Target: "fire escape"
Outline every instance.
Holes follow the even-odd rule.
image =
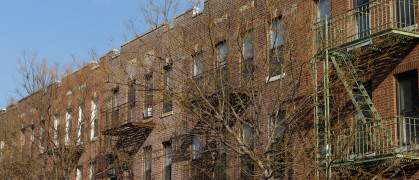
[[[354,8],[328,17],[327,15],[317,20],[314,24],[314,41],[316,45],[314,49],[318,54],[313,62],[314,86],[314,101],[315,105],[314,112],[316,147],[315,165],[316,169],[316,178],[320,178],[319,171],[324,170],[326,177],[330,177],[332,169],[344,166],[352,168],[361,168],[379,162],[400,158],[404,161],[411,161],[419,158],[415,152],[419,152],[419,148],[413,142],[419,132],[417,119],[408,117],[382,118],[373,103],[369,94],[363,73],[364,69],[360,69],[354,62],[362,58],[367,59],[372,54],[382,55],[386,52],[396,53],[398,51],[403,51],[401,47],[409,46],[410,42],[419,37],[419,29],[417,25],[419,0],[371,0],[364,4],[357,4]],[[340,80],[340,86],[344,88],[344,92],[349,95],[348,101],[352,104],[355,115],[346,117],[353,120],[350,126],[337,128],[337,120],[333,115],[331,101],[333,97],[331,84]]]
[[[155,126],[153,123],[140,121],[140,114],[135,102],[131,102],[116,106],[102,112],[102,117],[106,122],[105,131],[101,132],[104,136],[104,151],[101,155],[99,170],[99,172],[102,172],[101,177],[113,179],[118,179],[123,178],[134,179],[132,172],[132,164],[134,161],[134,157],[142,145],[153,130]]]

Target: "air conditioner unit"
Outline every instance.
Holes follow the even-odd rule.
[[[143,117],[145,118],[152,117],[152,108],[147,108],[144,110]]]

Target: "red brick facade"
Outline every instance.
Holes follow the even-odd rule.
[[[253,59],[255,87],[261,88],[259,94],[261,101],[266,102],[260,116],[267,120],[259,123],[263,139],[259,139],[262,143],[266,143],[271,130],[269,117],[280,109],[287,112],[292,101],[313,95],[313,71],[310,59],[315,59],[313,29],[317,14],[317,1],[307,0],[292,0],[272,1],[207,0],[203,12],[196,14],[190,9],[175,17],[173,24],[162,24],[122,45],[120,51],[112,50],[100,58],[99,62],[91,62],[47,87],[9,106],[0,117],[8,126],[6,131],[0,135],[0,141],[6,142],[6,146],[15,147],[22,153],[22,159],[32,159],[33,177],[44,178],[64,176],[74,180],[77,175],[77,167],[81,167],[83,179],[89,179],[92,165],[96,164],[98,180],[114,177],[110,167],[119,165],[124,171],[115,170],[116,179],[145,179],[146,163],[145,150],[151,147],[151,179],[163,179],[165,158],[164,149],[166,141],[171,143],[174,152],[183,152],[187,158],[173,158],[171,166],[171,179],[191,179],[191,145],[177,140],[178,136],[186,134],[194,129],[193,116],[175,100],[170,111],[164,112],[166,80],[166,74],[172,68],[174,94],[179,94],[179,98],[189,97],[187,75],[193,76],[193,56],[200,53],[203,58],[203,83],[215,88],[214,77],[204,75],[213,70],[216,57],[215,47],[223,42],[227,44],[228,81],[239,89],[246,89],[246,84],[242,79],[242,73],[244,58],[241,53],[242,47],[237,42],[245,32],[252,32]],[[410,46],[401,53],[376,59],[367,74],[361,78],[372,83],[372,100],[380,115],[384,120],[398,115],[396,86],[398,74],[419,69],[419,50],[414,39],[401,47]],[[269,25],[274,19],[281,19],[284,27],[284,42],[293,50],[283,58],[289,58],[289,63],[278,79],[269,80]],[[313,149],[294,156],[292,169],[287,172],[280,172],[293,179],[315,179]],[[243,166],[240,154],[226,149],[226,179],[241,179],[240,171]],[[330,0],[330,16],[344,12],[354,7],[352,0]],[[301,124],[307,124],[303,140],[294,143],[300,144],[313,143],[313,112],[309,112]],[[98,130],[97,137],[92,137],[92,104],[98,99]],[[138,143],[132,147],[134,154],[119,154],[115,158],[111,152],[127,142]],[[153,77],[153,97],[151,114],[146,106],[147,88],[147,77]],[[77,139],[80,125],[78,112],[80,107],[84,107],[84,129],[82,146]],[[337,105],[345,106],[342,114],[348,113],[353,108],[343,103],[350,102],[346,94],[336,97]],[[67,131],[66,113],[72,111],[70,140],[67,146],[65,135]],[[56,118],[60,118],[58,125],[61,134],[57,134],[59,143],[54,147],[50,147],[55,137]],[[133,136],[139,137],[136,141],[120,140],[132,138],[115,134],[119,132],[135,132]],[[279,93],[286,85],[298,87],[296,94],[288,93]],[[59,160],[60,152],[66,154],[73,153],[76,158],[68,161]],[[295,75],[302,79],[298,84],[294,82],[284,83]],[[262,179],[263,175],[257,167],[254,179]],[[135,88],[135,99],[130,99],[130,86]],[[54,166],[65,168],[62,173],[54,172]],[[408,178],[415,179],[419,173],[411,173]],[[292,146],[293,151],[301,150],[302,146]],[[287,99],[278,105],[274,99]],[[240,131],[239,125],[232,125],[233,130]],[[126,163],[114,160],[126,158]],[[41,147],[41,138],[45,143],[45,147]],[[415,16],[417,23],[419,19],[418,12]],[[395,52],[401,50],[388,48]],[[1,178],[8,174],[0,174]],[[311,144],[306,146],[315,147]]]

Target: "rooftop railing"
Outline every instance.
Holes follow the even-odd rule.
[[[373,159],[378,157],[389,156],[399,154],[403,154],[407,155],[412,152],[419,150],[419,118],[405,117],[394,117],[392,118],[383,119],[381,123],[361,123],[347,129],[339,129],[336,133],[332,141],[330,146],[326,146],[332,148],[330,155],[341,161],[352,161],[368,159]],[[392,141],[391,143],[387,137],[389,137]]]
[[[315,31],[318,45],[328,48],[349,47],[364,43],[369,43],[371,39],[379,37],[393,30],[398,30],[401,32],[418,32],[417,26],[418,0],[373,0],[369,2],[332,16],[326,16],[319,18],[315,24]]]

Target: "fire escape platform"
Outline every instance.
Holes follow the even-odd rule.
[[[362,38],[346,43],[342,44],[336,47],[333,47],[329,49],[332,53],[334,50],[334,52],[343,50],[356,47],[370,42],[373,42],[373,40],[381,38],[387,36],[392,37],[398,36],[406,38],[419,38],[419,33],[414,32],[412,31],[408,31],[401,29],[391,29],[391,28],[372,34],[366,38]],[[367,45],[376,45],[373,43],[371,43]]]
[[[147,132],[151,130],[155,127],[155,124],[148,123],[134,122],[128,122],[117,127],[108,129],[102,132],[103,135],[115,136],[119,136],[126,135],[133,133],[137,133],[138,131]]]

